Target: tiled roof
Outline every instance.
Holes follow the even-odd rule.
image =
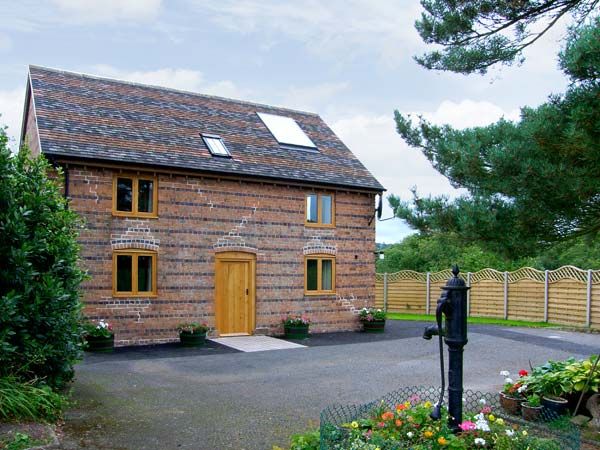
[[[30,66],[30,77],[42,152],[47,155],[65,158],[88,159],[212,172],[229,175],[279,179],[376,190],[384,189],[379,183],[324,122],[319,116],[315,114],[210,96],[95,77],[34,66]],[[258,116],[257,111],[292,117],[316,145],[318,152],[281,147]],[[233,158],[212,157],[201,137],[201,133],[221,135]]]

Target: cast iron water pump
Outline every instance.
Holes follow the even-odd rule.
[[[437,325],[427,327],[422,338],[430,340],[434,334],[439,336],[440,361],[442,386],[439,400],[431,414],[432,419],[440,420],[445,387],[443,343],[442,337],[448,347],[449,355],[448,386],[448,399],[449,425],[455,432],[459,431],[459,425],[462,421],[463,375],[463,349],[467,342],[467,294],[468,288],[464,280],[458,277],[459,269],[455,264],[452,269],[453,276],[442,289],[443,291],[437,303],[436,314]],[[442,327],[443,316],[445,316],[445,328]]]

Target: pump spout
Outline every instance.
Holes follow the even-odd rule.
[[[437,325],[433,325],[431,326],[427,326],[425,329],[422,337],[426,340],[431,340],[433,336],[438,335],[439,335],[439,329]]]

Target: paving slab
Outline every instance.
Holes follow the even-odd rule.
[[[305,346],[297,343],[267,336],[255,335],[257,336],[241,336],[218,338],[212,338],[209,340],[218,344],[238,350],[242,352],[253,352],[301,348],[305,348]]]

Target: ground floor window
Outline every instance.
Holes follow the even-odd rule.
[[[113,294],[117,296],[141,296],[156,295],[156,252],[141,250],[120,250],[113,253]]]
[[[305,292],[309,294],[335,293],[335,257],[328,255],[311,255],[305,257]]]

